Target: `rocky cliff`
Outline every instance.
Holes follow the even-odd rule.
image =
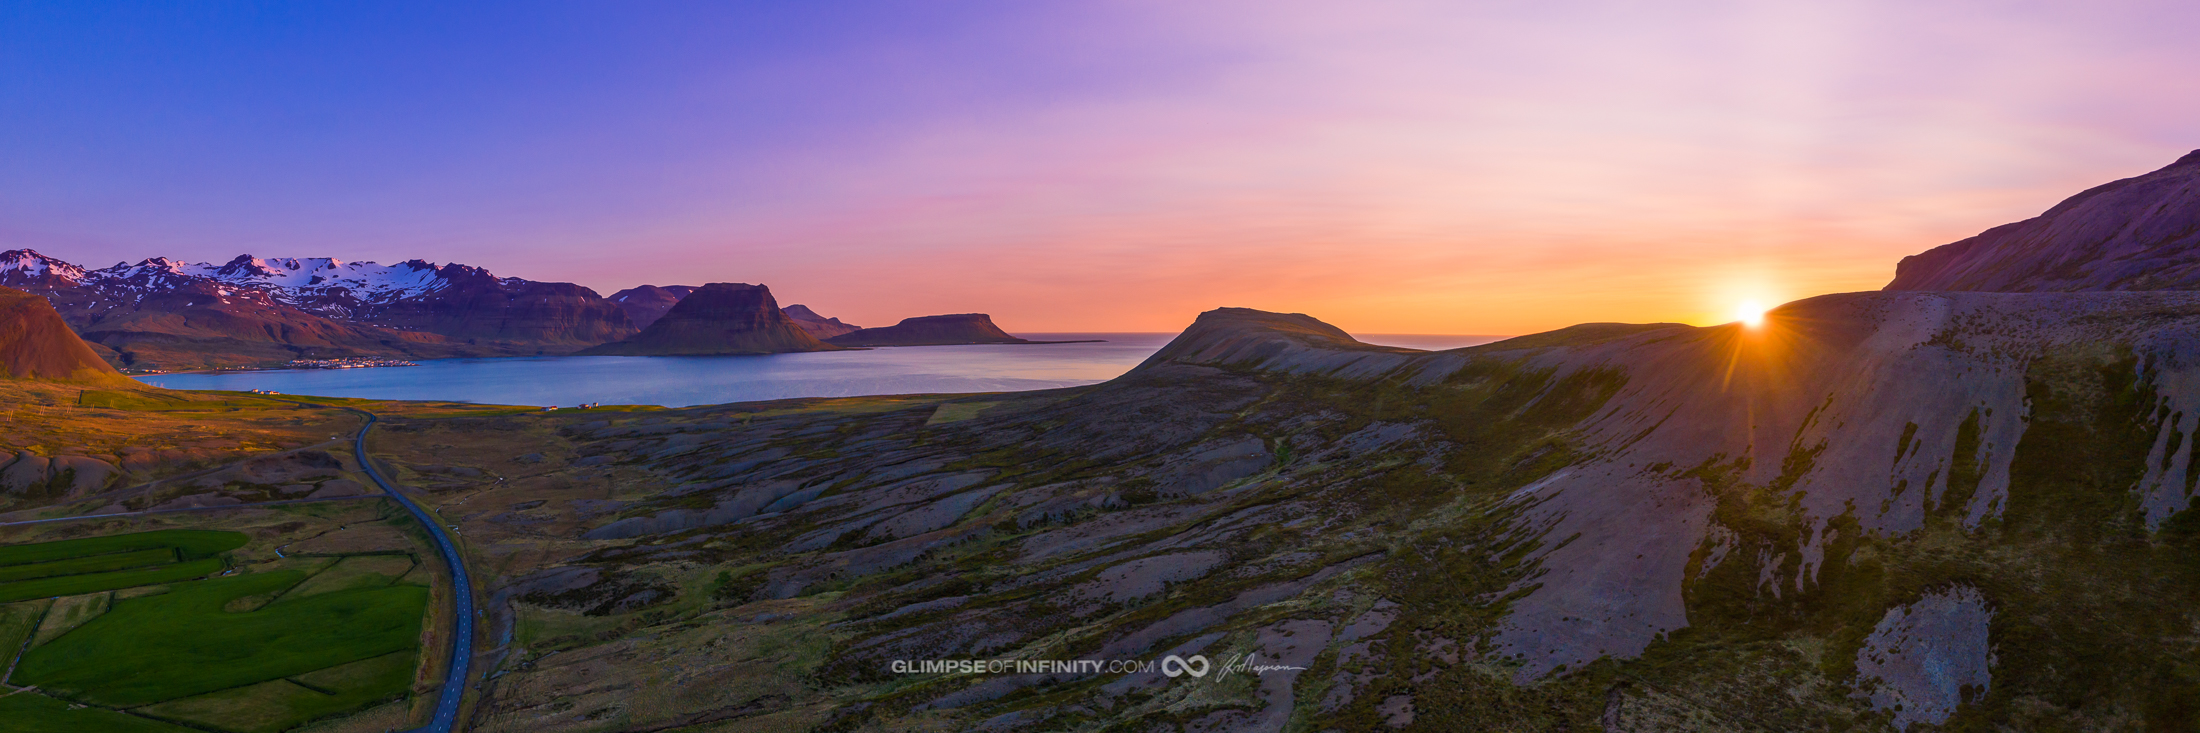
[[[682,355],[755,354],[830,350],[840,348],[820,341],[801,328],[781,310],[766,286],[735,283],[713,283],[702,286],[681,300],[647,328],[627,339],[587,349],[580,354],[643,356]]]
[[[844,346],[901,346],[1026,343],[1026,340],[1011,335],[994,325],[987,314],[974,313],[915,317],[905,319],[894,326],[860,329],[827,339],[828,343]]]
[[[41,297],[12,288],[0,287],[0,377],[86,383],[135,384],[121,375],[70,329],[53,307]]]
[[[2111,182],[2077,194],[2035,218],[1990,229],[1979,235],[1902,259],[1888,290],[1948,290],[2016,292],[2123,290],[2200,290],[2200,150],[2164,168],[2141,176]]]

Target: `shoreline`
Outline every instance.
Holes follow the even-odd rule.
[[[290,371],[341,371],[357,369],[397,368],[420,365],[416,363],[345,367],[304,367],[282,366],[254,367],[226,367],[141,373],[124,372],[123,376],[133,378],[178,375],[214,375]],[[941,346],[1042,345],[1093,343],[1111,343],[1109,339],[1075,339],[1071,340],[1027,340],[1011,342],[977,342],[922,344],[872,344],[844,347],[843,350],[854,351],[885,348],[926,347]],[[531,355],[465,357],[450,357],[450,359],[528,359],[574,357],[580,354],[539,354]],[[710,356],[768,356],[780,353],[820,353],[816,352],[771,352],[755,354],[703,354],[631,355],[639,358]],[[588,355],[593,356],[628,356],[624,355]]]

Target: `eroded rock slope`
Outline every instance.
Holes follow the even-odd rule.
[[[1366,345],[1311,317],[1232,309],[1211,312],[1145,365],[1091,388],[846,407],[831,401],[730,405],[569,424],[582,464],[644,472],[662,486],[617,505],[579,534],[586,552],[509,578],[522,629],[548,618],[619,618],[618,633],[520,638],[485,706],[489,730],[616,730],[692,720],[774,716],[842,729],[960,728],[1078,730],[1482,729],[1743,730],[1958,725],[2090,728],[2191,719],[2200,680],[2177,671],[2193,649],[2200,543],[2192,516],[2194,432],[2200,432],[2200,293],[1865,293],[1818,297],[1777,309],[1762,328],[1598,324],[1437,354]],[[1194,655],[1273,666],[1263,673],[1170,678],[1154,673],[896,674],[896,659],[1146,659]],[[682,687],[754,671],[717,645],[730,634],[787,640],[767,695]],[[623,664],[682,693],[635,698],[583,684],[619,674]]]

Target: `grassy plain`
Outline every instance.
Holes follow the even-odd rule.
[[[48,597],[74,595],[186,580],[206,576],[221,570],[226,566],[222,560],[209,558],[201,560],[140,569],[37,579],[0,584],[0,603]]]
[[[113,397],[93,401],[124,407],[88,406],[87,391],[53,384],[0,379],[0,451],[12,454],[26,449],[43,456],[84,455],[119,465],[140,480],[329,440],[329,436],[355,431],[361,418],[342,411],[253,397],[155,390],[116,392]],[[152,406],[160,409],[126,409],[135,406]]]
[[[176,562],[178,554],[171,548],[158,548],[30,564],[0,566],[0,583],[63,576],[131,569]]]
[[[234,613],[224,610],[232,600],[283,591],[305,579],[304,572],[285,570],[177,584],[166,594],[120,601],[103,616],[23,656],[16,675],[17,681],[108,706],[131,707],[258,683],[415,648],[429,591],[417,586],[355,589],[277,601],[248,612]]]
[[[230,531],[194,530],[157,530],[151,531],[0,547],[0,567],[87,557],[160,548],[173,548],[185,559],[205,558],[244,546],[250,540],[244,534]]]
[[[174,700],[137,709],[144,714],[170,720],[245,733],[277,733],[305,722],[353,711],[402,696],[409,685],[418,656],[409,652],[398,652],[291,677]]]
[[[417,563],[410,555],[354,555],[343,558],[330,567],[315,574],[310,578],[284,593],[284,598],[297,598],[350,589],[388,586],[411,571]]]
[[[196,530],[163,530],[0,547],[0,602],[84,594],[191,579],[221,571],[228,563],[214,556],[243,546],[249,539],[237,532]]]
[[[0,605],[0,661],[0,670],[4,670],[11,664],[37,627],[44,613],[50,605],[50,601],[32,601]]]
[[[96,707],[72,708],[70,703],[28,692],[0,693],[0,718],[10,733],[194,733],[193,729]]]
[[[43,616],[30,643],[32,648],[48,642],[105,613],[113,598],[105,592],[55,598]]]

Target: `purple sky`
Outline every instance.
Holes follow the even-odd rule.
[[[26,246],[91,267],[158,256],[221,261],[238,254],[468,262],[504,275],[579,282],[605,293],[639,283],[766,282],[781,299],[868,326],[928,313],[985,311],[1010,330],[1176,330],[1200,311],[1225,304],[1303,312],[1364,332],[1524,333],[1585,321],[1726,321],[1740,299],[1779,300],[1884,285],[1899,257],[2031,215],[2086,187],[2161,167],[2200,145],[2200,6],[2182,3],[1307,3],[1266,2],[1034,3],[759,3],[263,4],[0,4],[0,248]]]

